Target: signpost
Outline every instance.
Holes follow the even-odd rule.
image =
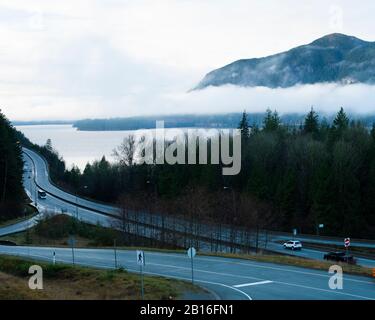
[[[145,256],[143,251],[137,250],[137,263],[140,267],[141,285],[141,295],[143,301],[144,299],[144,285],[143,272],[143,268],[145,265]]]
[[[71,246],[72,252],[72,259],[73,265],[75,265],[75,261],[74,250],[75,240],[73,236],[71,236],[69,240]]]
[[[349,252],[350,242],[350,238],[345,238],[344,243],[346,249],[347,255]]]
[[[297,234],[297,230],[295,227],[293,230],[293,241],[294,239]]]
[[[193,258],[195,257],[196,253],[196,249],[193,247],[192,247],[188,249],[187,252],[188,257],[191,259],[191,263],[192,279],[192,284],[194,284],[194,269]]]
[[[345,238],[344,242],[345,248],[348,248],[350,245],[350,238]]]
[[[323,229],[324,228],[324,224],[319,224],[316,229],[318,237],[320,234],[320,229]]]

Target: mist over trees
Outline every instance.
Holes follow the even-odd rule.
[[[12,126],[6,117],[2,114],[0,109],[0,221],[14,218],[22,214],[23,205],[25,201],[25,195],[23,189],[22,180],[23,168],[22,151],[21,146],[17,138],[16,130]]]

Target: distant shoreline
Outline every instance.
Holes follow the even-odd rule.
[[[175,128],[213,128],[218,129],[237,128],[241,119],[242,113],[229,113],[227,114],[197,115],[177,115],[155,116],[130,117],[126,118],[92,119],[88,119],[73,121],[56,120],[52,121],[13,121],[12,124],[16,126],[51,125],[70,125],[79,131],[127,131],[155,129],[157,121],[164,121],[164,128],[168,129]],[[304,120],[305,114],[291,113],[289,114],[284,114],[280,116],[282,123],[291,127],[299,126]],[[264,113],[248,113],[249,125],[261,127],[264,119]],[[375,121],[375,115],[352,115],[353,120],[360,121],[367,127],[371,127]],[[322,114],[322,121],[332,122],[332,115],[326,115]]]
[[[42,125],[72,125],[76,122],[74,121],[68,121],[60,120],[62,121],[57,120],[55,121],[13,121],[11,122],[13,126],[23,126]]]

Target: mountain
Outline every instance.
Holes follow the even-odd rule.
[[[203,89],[209,86],[220,86],[229,84],[246,87],[262,86],[272,88],[285,88],[300,84],[310,84],[336,82],[345,84],[360,83],[375,84],[375,42],[364,41],[355,37],[335,33],[323,37],[307,45],[300,46],[285,52],[262,58],[247,59],[239,60],[221,68],[208,73],[195,89]]]

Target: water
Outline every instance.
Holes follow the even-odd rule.
[[[30,125],[28,126],[16,126],[18,130],[24,133],[26,137],[34,143],[40,145],[44,145],[48,139],[52,139],[52,145],[64,159],[68,168],[72,167],[74,164],[83,170],[88,162],[99,160],[104,156],[110,161],[114,161],[113,150],[120,145],[124,138],[132,133],[137,139],[146,134],[150,134],[152,129],[148,130],[122,131],[78,131],[70,125]],[[181,132],[181,129],[165,129],[167,138],[172,138]],[[213,135],[207,132],[207,135],[211,136]]]
[[[25,136],[33,142],[39,145],[44,145],[48,139],[52,139],[52,145],[64,159],[68,168],[75,164],[82,170],[88,162],[101,159],[104,155],[109,160],[113,161],[114,160],[112,156],[113,150],[116,146],[120,145],[123,140],[130,132],[126,131],[78,131],[70,125],[31,125],[29,126],[17,126],[16,128],[25,134]]]

